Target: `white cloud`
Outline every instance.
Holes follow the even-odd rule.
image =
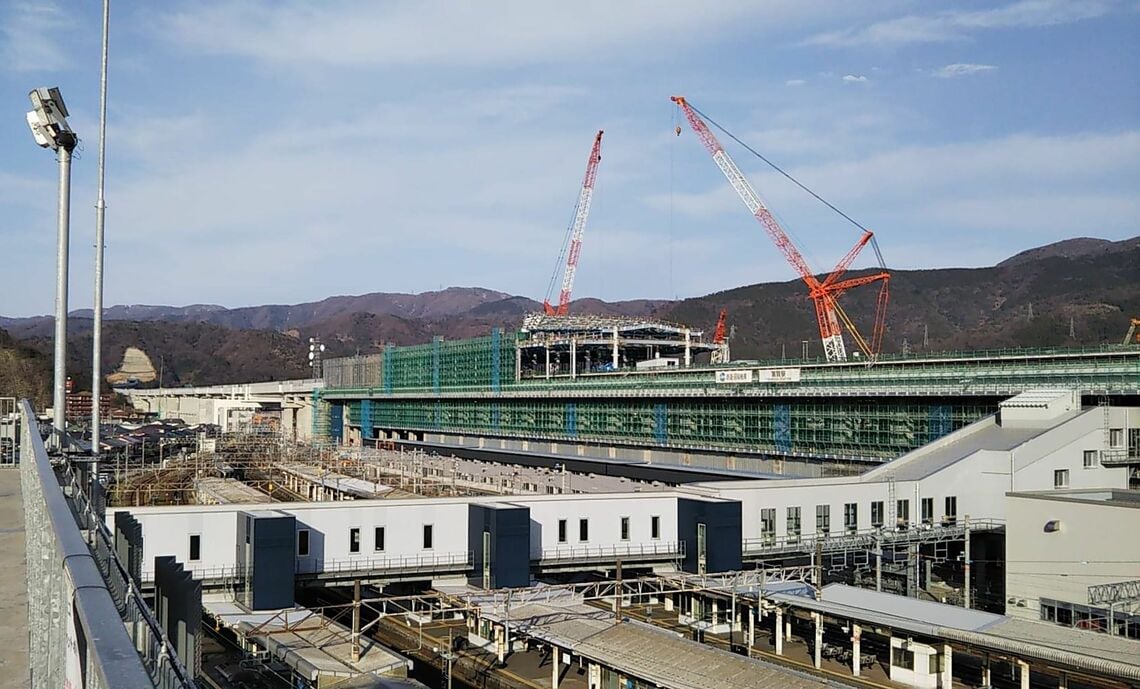
[[[1140,204],[1129,184],[1140,174],[1140,131],[1060,136],[1017,135],[994,139],[934,146],[907,146],[850,161],[834,161],[790,168],[790,173],[832,202],[878,230],[886,251],[893,233],[901,240],[919,218],[926,233],[936,229],[957,236],[962,246],[976,240],[991,246],[1000,241],[996,232],[1026,236],[1021,245],[1036,245],[1077,232],[1092,232],[1102,236],[1135,236]],[[643,198],[650,207],[670,206],[676,213],[709,222],[709,218],[744,218],[748,214],[730,187],[717,175],[711,165],[706,191]],[[798,227],[811,227],[817,213],[824,213],[816,202],[770,171],[748,172],[754,186],[770,206]],[[946,250],[946,260],[957,261],[958,246]],[[820,240],[808,229],[809,243]]]
[[[817,23],[819,17],[849,16],[859,11],[838,0],[727,0],[699,5],[683,1],[638,0],[616,3],[605,0],[583,0],[573,3],[536,3],[525,0],[509,0],[492,4],[443,2],[286,4],[264,0],[241,3],[191,3],[160,21],[161,29],[193,52],[251,57],[268,63],[318,65],[484,65],[569,59],[579,61],[603,51],[621,50],[627,53],[645,53],[645,46],[668,51],[685,42],[698,43],[705,34],[747,26],[753,31],[775,32],[793,25]]]
[[[868,78],[863,75],[858,75],[848,74],[842,77],[842,81],[849,83],[858,83],[867,82]]]
[[[790,79],[785,82],[785,85],[791,87],[801,86],[807,83],[802,79]]]
[[[62,41],[58,40],[59,35],[75,24],[69,13],[61,8],[54,2],[13,2],[4,14],[0,34],[0,69],[16,72],[48,72],[62,69],[70,64],[70,56]]]
[[[932,72],[933,76],[941,78],[953,78],[972,75],[978,73],[997,69],[996,65],[962,63],[955,63],[946,65]]]
[[[985,10],[968,11],[956,10],[924,15],[909,15],[870,24],[866,26],[818,34],[806,40],[808,44],[846,47],[851,46],[878,46],[963,40],[974,30],[1052,26],[1070,23],[1106,15],[1115,5],[1111,0],[1021,0],[1004,6]]]

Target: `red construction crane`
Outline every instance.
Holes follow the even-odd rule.
[[[713,344],[722,344],[726,341],[727,333],[727,328],[726,324],[727,316],[727,310],[722,308],[714,331]]]
[[[590,154],[583,183],[577,204],[572,225],[568,234],[568,243],[564,245],[560,257],[567,256],[558,303],[556,307],[549,302],[557,274],[556,268],[543,303],[544,311],[547,315],[565,316],[568,310],[585,227],[589,212],[598,165],[601,159],[600,148],[603,131],[598,130]]]
[[[842,335],[841,322],[851,335],[859,349],[872,359],[878,357],[883,337],[890,274],[884,268],[881,272],[846,280],[840,279],[861,251],[873,239],[873,233],[867,230],[824,280],[818,279],[798,249],[716,138],[697,111],[682,96],[675,96],[671,99],[681,108],[687,120],[733,188],[807,286],[815,308],[821,340],[827,361],[844,361],[848,358]],[[871,340],[867,342],[836,300],[846,291],[872,282],[881,282]]]

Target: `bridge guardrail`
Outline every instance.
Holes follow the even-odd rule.
[[[31,404],[21,400],[21,474],[27,541],[29,653],[33,688],[118,689],[190,689],[197,686],[175,654],[142,597],[132,585],[124,567],[115,554],[110,535],[98,520],[93,520],[96,542],[94,550],[89,548],[45,448]],[[78,491],[76,497],[84,496],[81,513],[92,519],[84,492]]]

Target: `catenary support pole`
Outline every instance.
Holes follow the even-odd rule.
[[[93,317],[92,376],[91,440],[93,463],[93,479],[98,480],[99,471],[101,413],[101,342],[103,313],[104,245],[105,210],[104,185],[106,137],[107,87],[109,34],[109,12],[110,0],[103,0],[103,12],[100,97],[99,148],[97,174],[96,228]]]

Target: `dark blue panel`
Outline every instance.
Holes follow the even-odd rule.
[[[791,432],[791,415],[790,406],[786,404],[779,404],[774,406],[774,418],[775,444],[777,451],[785,453],[790,452],[792,447]]]
[[[655,440],[658,444],[663,445],[667,442],[667,406],[663,403],[657,403],[654,408],[654,434]]]
[[[332,402],[329,406],[330,417],[329,422],[330,438],[338,442],[343,440],[343,435],[344,405],[342,402]]]
[[[928,435],[927,442],[932,442],[948,434],[953,430],[952,427],[951,406],[947,405],[932,405],[930,408],[928,428]]]
[[[247,573],[243,602],[253,610],[289,608],[294,604],[294,587],[296,520],[292,515],[259,516],[246,513],[238,513],[238,559],[240,564],[250,563],[252,570]]]
[[[473,568],[470,582],[474,585],[482,587],[484,561],[483,532],[490,533],[490,588],[529,586],[530,580],[530,521],[529,508],[520,506],[500,509],[470,503],[468,522],[468,544],[473,556]]]
[[[360,413],[360,423],[362,438],[369,439],[373,437],[373,426],[372,403],[370,399],[361,400]]]
[[[678,498],[678,540],[685,544],[686,552],[682,570],[694,573],[698,571],[698,524],[705,524],[705,537],[706,573],[711,573],[740,570],[742,566],[742,542],[741,503],[734,501],[714,502],[684,498]]]
[[[571,438],[577,437],[577,424],[576,403],[572,402],[566,403],[565,422],[565,431],[567,436]]]

